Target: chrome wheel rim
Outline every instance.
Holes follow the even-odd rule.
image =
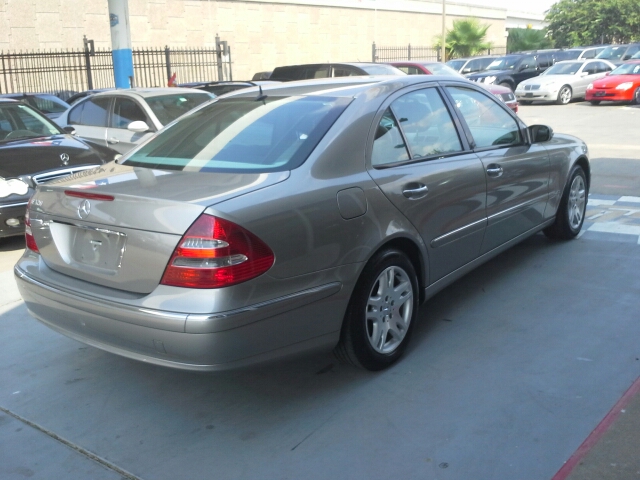
[[[585,183],[582,177],[578,175],[574,179],[570,187],[568,206],[568,217],[570,226],[573,230],[577,230],[581,224],[583,219],[586,203],[586,194]]]
[[[383,354],[390,354],[398,348],[407,334],[413,311],[413,286],[407,273],[401,268],[397,266],[392,266],[385,269],[377,278],[370,292],[366,309],[366,327],[367,337],[372,348],[377,352]]]
[[[569,103],[571,99],[571,90],[567,87],[565,87],[561,90],[560,95],[561,101],[564,105],[565,104]]]

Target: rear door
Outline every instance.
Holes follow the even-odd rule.
[[[107,131],[106,140],[109,146],[120,153],[125,153],[143,141],[152,136],[155,129],[151,120],[145,113],[142,107],[133,99],[124,96],[120,97],[115,97],[112,107],[109,125]],[[150,127],[148,131],[144,132],[133,132],[127,128],[133,121],[143,121]]]
[[[389,200],[409,219],[419,232],[428,248],[429,256],[429,282],[434,282],[476,258],[479,254],[485,228],[486,184],[482,162],[470,151],[465,139],[459,136],[459,124],[448,110],[440,90],[436,87],[417,89],[391,97],[383,106],[374,123],[376,127],[368,168],[371,176]]]
[[[486,177],[487,193],[486,203],[487,225],[485,237],[482,246],[481,253],[485,253],[530,230],[542,223],[549,192],[549,156],[543,145],[529,145],[522,136],[518,122],[500,103],[489,95],[470,88],[459,86],[447,86],[446,90],[451,96],[459,116],[464,122],[474,142],[474,151],[481,160]]]
[[[78,136],[104,146],[108,146],[106,139],[108,120],[111,101],[111,97],[91,97],[86,100],[81,102],[70,110],[67,120],[67,124],[74,127]]]

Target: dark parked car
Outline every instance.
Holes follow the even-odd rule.
[[[583,224],[590,178],[586,144],[542,125],[527,126],[491,93],[459,77],[427,75],[334,78],[287,83],[235,91],[196,108],[123,157],[88,175],[70,177],[38,189],[28,209],[32,230],[26,234],[27,249],[13,270],[28,312],[56,331],[110,352],[149,363],[189,370],[219,370],[334,346],[340,358],[371,370],[383,369],[402,357],[418,319],[418,305],[480,264],[541,230],[556,240],[576,238]]]
[[[37,185],[74,173],[91,168],[114,159],[115,154],[113,150],[89,144],[63,131],[59,127],[33,108],[20,102],[5,99],[0,101],[0,237],[24,234],[24,216],[27,203]]]
[[[68,109],[70,105],[54,95],[49,94],[31,93],[21,93],[17,94],[4,94],[0,95],[0,98],[8,98],[22,101],[37,109],[51,119],[55,119]]]
[[[338,63],[308,64],[278,67],[274,69],[269,80],[285,81],[289,81],[321,78],[355,76],[370,75],[404,75],[404,73],[389,65],[376,63],[355,62],[351,63]]]
[[[553,65],[556,61],[560,60],[562,55],[560,51],[544,51],[542,52],[519,54],[512,54],[495,58],[488,68],[482,72],[474,74],[468,75],[469,79],[475,82],[490,84],[495,84],[510,88],[513,91],[521,81],[537,76]]]

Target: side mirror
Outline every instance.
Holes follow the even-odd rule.
[[[468,68],[464,68],[461,73],[464,74],[466,74],[471,73],[471,69],[467,67]]]
[[[591,74],[589,73],[591,72],[584,71],[583,72],[582,71],[580,75],[581,77],[585,77]]]
[[[605,76],[609,76],[611,72],[609,71],[607,72],[606,72]]]
[[[66,133],[73,135],[77,134],[76,133],[76,129],[72,126],[68,125],[64,127],[63,128],[62,130]]]
[[[529,137],[532,143],[541,143],[549,141],[553,138],[553,130],[549,127],[545,125],[533,125],[528,127]]]
[[[133,132],[140,133],[146,132],[150,129],[146,122],[142,121],[135,121],[130,123],[127,127],[128,130]]]

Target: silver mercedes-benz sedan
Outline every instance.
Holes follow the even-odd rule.
[[[463,79],[440,76],[354,77],[294,82],[238,91],[191,111],[115,162],[39,187],[28,207],[26,250],[14,269],[18,285],[30,313],[55,331],[110,352],[155,364],[191,370],[220,370],[316,349],[334,348],[339,358],[371,370],[383,369],[398,359],[406,349],[420,304],[469,270],[539,231],[558,239],[573,239],[582,228],[590,179],[586,144],[542,125],[527,126],[491,93]]]

